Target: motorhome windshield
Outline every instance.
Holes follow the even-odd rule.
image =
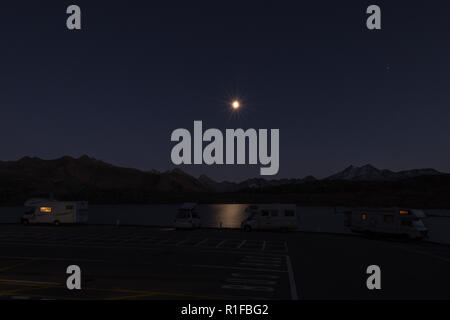
[[[424,225],[422,220],[418,219],[414,219],[416,220],[412,220],[414,221],[412,222],[414,227],[415,227],[419,230],[424,230],[426,229],[425,225]]]

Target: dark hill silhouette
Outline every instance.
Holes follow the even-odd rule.
[[[37,158],[26,157],[16,161],[0,162],[0,184],[1,196],[0,201],[4,203],[23,201],[28,197],[53,195],[60,198],[75,197],[83,197],[107,202],[114,201],[141,201],[159,193],[174,192],[203,192],[207,191],[199,181],[178,169],[161,173],[140,171],[136,169],[119,167],[85,156],[74,158],[66,156],[55,160],[44,160]]]
[[[215,181],[205,175],[196,178],[179,169],[162,172],[154,171],[143,171],[131,168],[120,167],[86,156],[75,158],[67,156],[53,160],[45,160],[37,158],[25,157],[17,161],[0,161],[0,204],[19,204],[32,197],[47,197],[51,194],[60,199],[84,199],[96,203],[136,203],[193,201],[216,202],[293,202],[314,205],[351,205],[363,202],[384,205],[398,204],[406,202],[420,204],[424,206],[441,206],[450,207],[450,175],[441,173],[433,169],[421,169],[396,172],[378,169],[370,165],[359,167],[351,166],[342,171],[323,180],[318,180],[311,176],[300,179],[273,179],[253,178],[241,182]]]
[[[404,179],[413,178],[421,176],[439,175],[443,174],[433,169],[418,169],[396,172],[389,170],[380,170],[369,164],[359,167],[351,165],[342,171],[331,176],[326,179],[329,180],[337,180],[360,181],[398,181]]]

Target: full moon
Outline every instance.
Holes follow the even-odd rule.
[[[238,109],[240,106],[240,102],[236,100],[232,102],[232,108],[234,109]]]

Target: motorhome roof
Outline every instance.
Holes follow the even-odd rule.
[[[396,207],[392,208],[358,208],[352,211],[356,213],[378,214],[386,214],[388,213],[392,214],[396,214],[413,215],[419,218],[425,218],[426,214],[421,210],[413,209],[408,209]]]
[[[28,200],[24,203],[24,206],[28,207],[40,205],[40,204],[45,203],[58,202],[57,200],[51,199],[37,198],[33,198]]]
[[[34,198],[26,201],[24,204],[25,207],[31,207],[47,205],[67,204],[75,204],[85,206],[89,205],[87,201],[60,201],[53,199]]]

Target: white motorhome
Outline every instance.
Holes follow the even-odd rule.
[[[192,229],[201,227],[201,221],[200,217],[197,212],[197,203],[183,203],[179,208],[176,216],[174,222],[174,227],[178,229]]]
[[[345,212],[346,216],[345,224],[349,227],[352,232],[363,233],[373,233],[395,235],[403,236],[415,239],[421,239],[427,237],[428,231],[421,219],[426,218],[426,214],[422,210],[397,208],[381,208],[377,209],[359,208]]]
[[[264,205],[252,206],[245,211],[250,214],[248,218],[241,223],[241,227],[246,231],[257,230],[267,230],[271,229],[280,230],[294,230],[298,228],[298,220],[296,212],[296,204],[262,204]]]
[[[21,219],[22,224],[26,225],[31,224],[52,224],[56,225],[65,224],[73,224],[88,223],[88,201],[61,201],[42,199],[31,199],[26,201],[24,205],[27,209]]]

